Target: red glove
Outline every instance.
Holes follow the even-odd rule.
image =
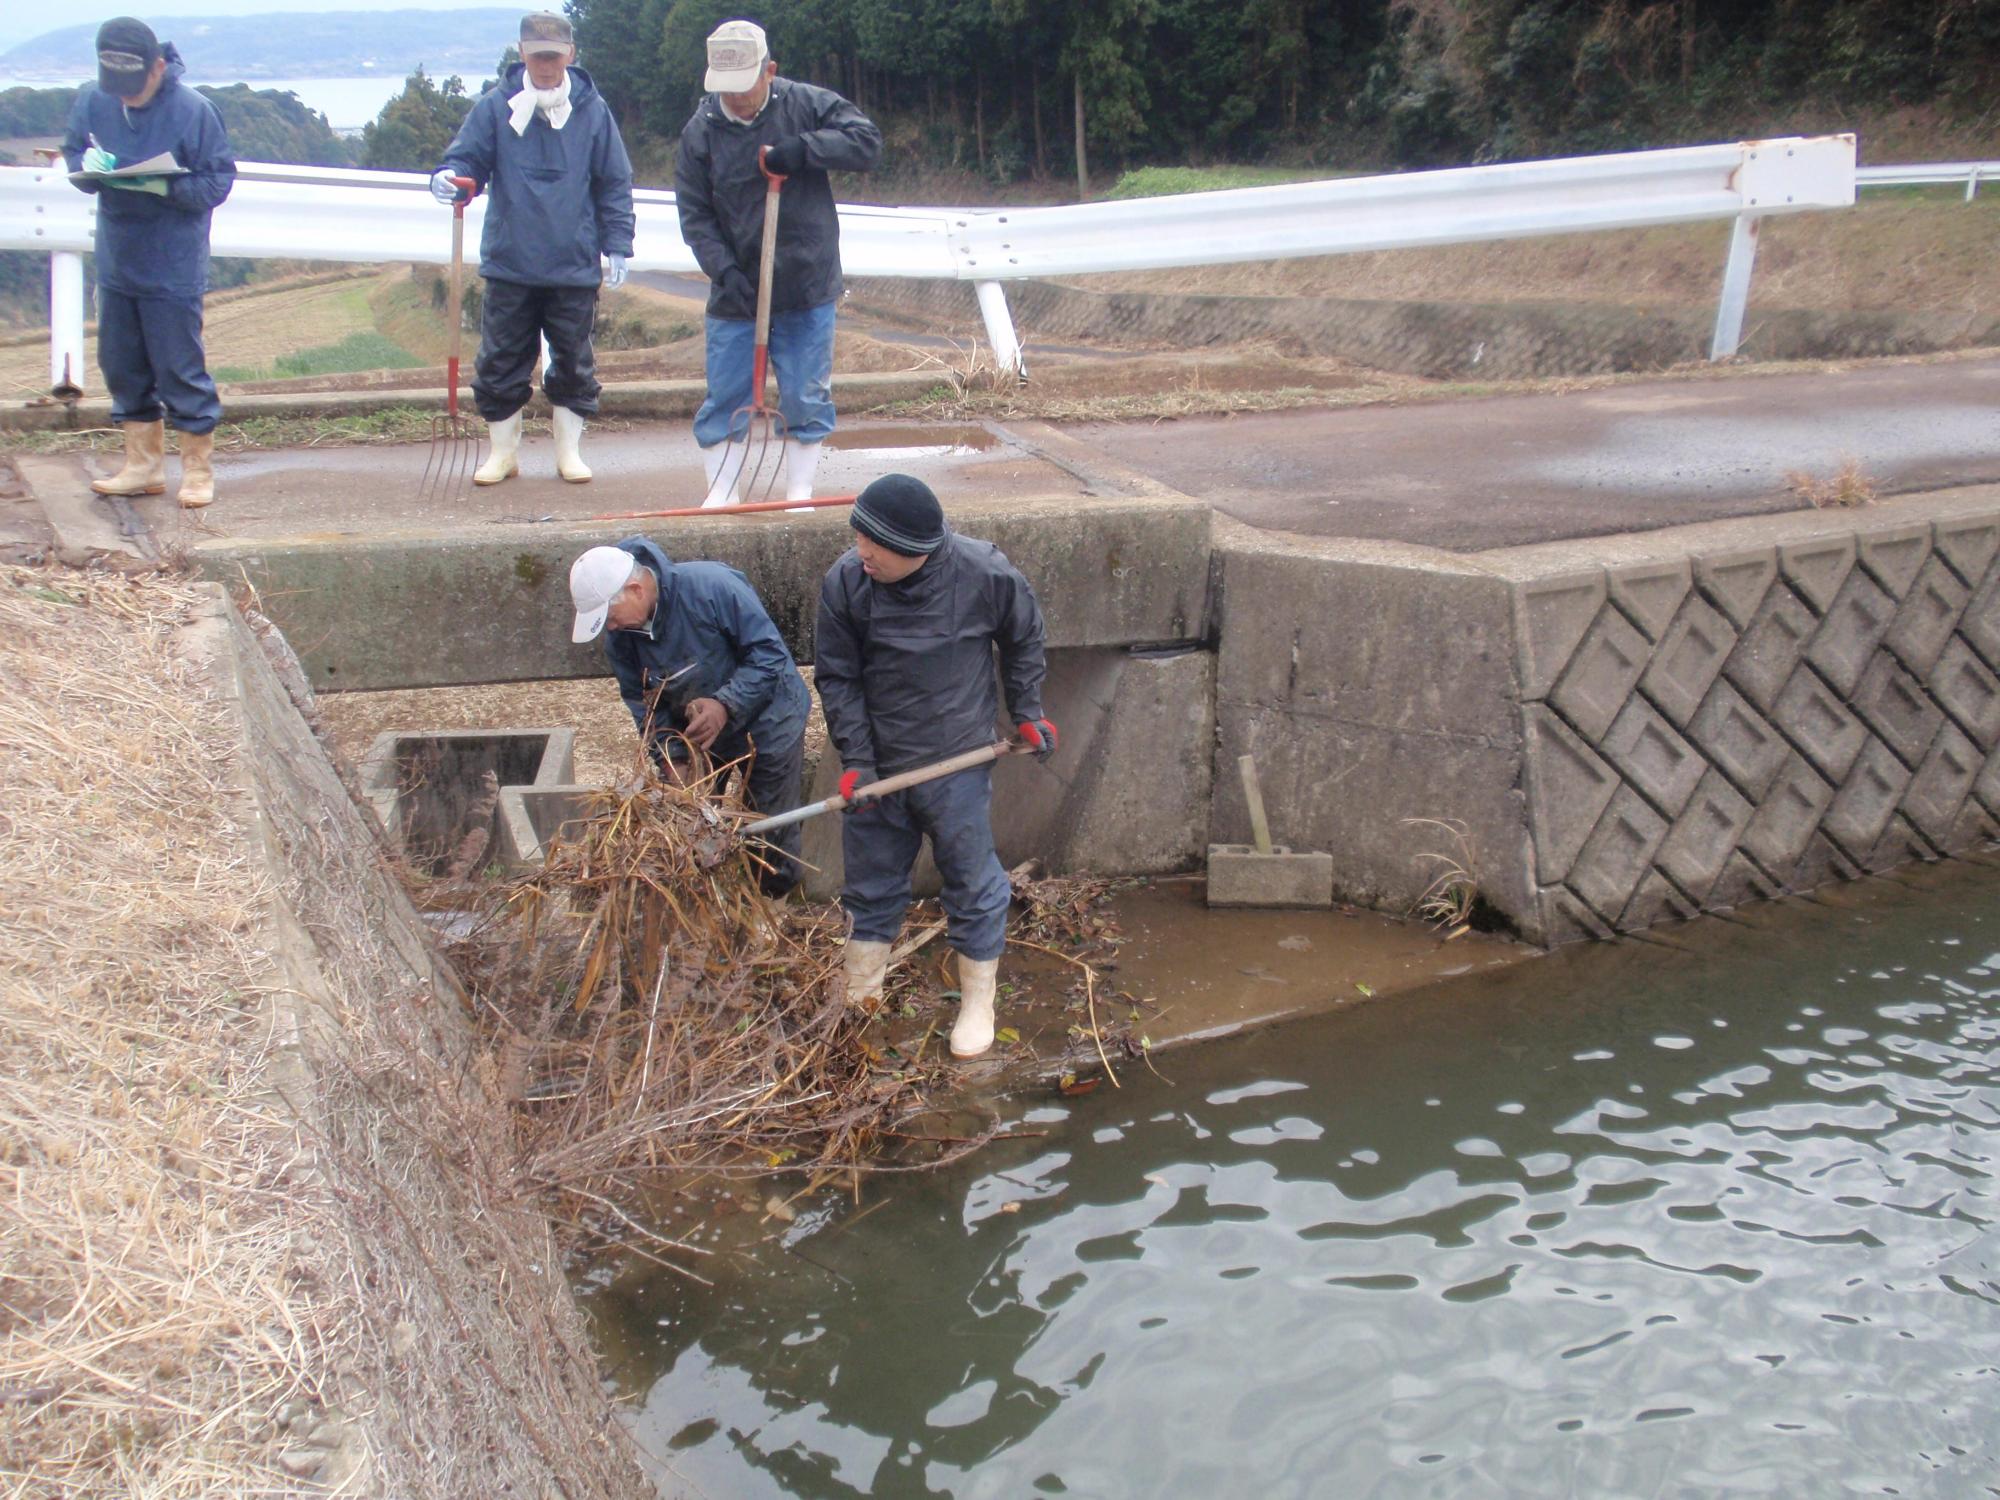
[[[1057,750],[1059,738],[1057,728],[1050,719],[1044,717],[1022,722],[1018,727],[1018,732],[1022,740],[1038,760],[1045,760]]]
[[[851,801],[861,783],[862,773],[859,768],[846,770],[842,773],[837,786],[838,796]]]

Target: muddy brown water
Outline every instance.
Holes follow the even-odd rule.
[[[701,1265],[713,1290],[656,1273],[608,1276],[582,1288],[634,1432],[655,1456],[664,1493],[742,1496],[2000,1494],[2000,1273],[1993,1230],[2000,1145],[2000,868],[1962,862],[1599,947],[1452,976],[1400,996],[1175,1052],[1081,1099],[1033,1087],[998,1104],[1018,1138],[938,1174],[875,1180],[861,1198],[817,1201],[751,1235],[701,1231],[736,1248]]]

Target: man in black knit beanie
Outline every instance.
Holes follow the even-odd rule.
[[[1009,721],[1040,759],[1055,752],[1058,733],[1040,703],[1046,666],[1043,619],[1032,588],[995,545],[953,533],[930,487],[907,475],[890,473],[866,486],[851,511],[856,546],[833,564],[822,585],[815,635],[815,675],[830,738],[843,766],[839,789],[844,797],[877,780],[992,743],[998,730],[995,652]],[[959,953],[960,1010],[950,1038],[953,1056],[976,1057],[992,1045],[998,962],[1005,945],[1010,885],[993,845],[990,763],[872,800],[843,822],[844,887],[841,900],[851,922],[845,967],[849,1003],[870,1004],[881,995],[889,954],[911,897],[911,871],[927,834],[942,878],[950,944]]]

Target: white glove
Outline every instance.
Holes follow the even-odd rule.
[[[83,154],[80,163],[80,170],[87,173],[107,173],[116,168],[116,156],[92,144]]]
[[[618,289],[627,279],[627,258],[623,255],[613,253],[606,256],[608,264],[603,276],[602,286],[607,290]]]
[[[449,168],[444,168],[437,171],[430,180],[430,189],[435,199],[443,205],[450,206],[458,201],[462,191],[455,179],[459,175]]]

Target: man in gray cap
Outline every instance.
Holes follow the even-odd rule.
[[[475,406],[489,425],[491,449],[473,477],[478,485],[498,484],[518,472],[517,453],[534,364],[543,338],[551,350],[542,388],[551,405],[559,476],[576,484],[592,478],[579,453],[585,419],[596,414],[601,387],[595,375],[592,335],[599,288],[622,285],[633,246],[632,170],[617,124],[587,72],[578,66],[570,21],[554,12],[536,12],[521,20],[519,45],[522,57],[472,108],[431,181],[433,195],[447,205],[480,190],[490,195],[481,241],[480,272],[485,281],[480,348],[473,383]]]
[[[705,87],[711,91],[684,127],[676,160],[676,196],[683,236],[711,283],[706,316],[707,395],[693,422],[709,484],[705,506],[735,504],[749,436],[732,418],[752,402],[754,331],[767,186],[760,162],[783,180],[768,343],[786,430],[786,499],[808,499],[822,443],[835,425],[831,386],[835,310],[842,291],[837,218],[827,172],[872,170],[880,156],[881,132],[855,106],[831,90],[779,77],[762,28],[744,19],[721,24],[708,39]]]
[[[165,420],[179,429],[182,475],[177,499],[183,508],[205,507],[213,500],[212,435],[222,411],[201,343],[211,213],[232,191],[236,168],[221,119],[209,100],[181,82],[185,67],[172,42],[162,45],[144,22],[123,16],[104,23],[97,33],[98,83],[81,90],[69,117],[62,150],[76,186],[99,197],[95,242],[99,361],[112,401],[112,420],[122,431],[125,461],[116,475],[92,482],[97,493],[121,497],[165,492]],[[157,173],[114,175],[164,156],[174,165]]]
[[[890,473],[863,488],[850,514],[856,545],[833,564],[823,581],[816,623],[814,664],[828,735],[844,769],[837,788],[843,797],[874,781],[993,743],[1001,704],[993,667],[996,653],[1008,714],[1023,744],[1042,760],[1056,752],[1058,737],[1040,702],[1046,669],[1042,615],[1032,587],[995,545],[953,533],[930,487],[910,476]],[[997,968],[1004,949],[1011,885],[995,850],[990,818],[991,765],[980,765],[870,801],[843,822],[844,885],[841,900],[851,922],[845,964],[847,1000],[864,1005],[880,996],[891,949],[911,897],[911,871],[927,835],[940,873],[950,943],[959,955],[960,1005],[949,1043],[954,1057],[977,1057],[993,1043]]]

